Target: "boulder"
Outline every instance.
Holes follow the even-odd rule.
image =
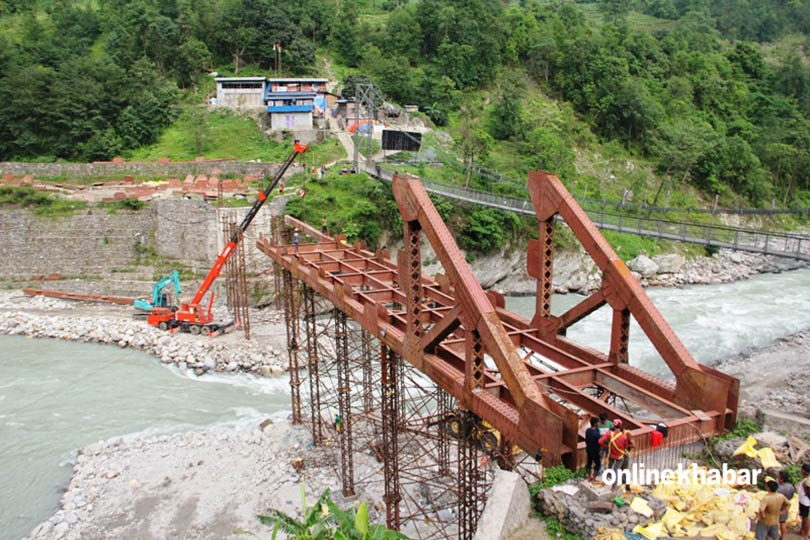
[[[613,510],[613,505],[612,501],[604,501],[596,500],[589,503],[587,507],[588,511],[592,513],[611,513]]]
[[[628,262],[628,266],[631,270],[639,273],[644,277],[651,277],[658,273],[659,269],[658,265],[654,261],[644,254],[642,253],[635,258]]]
[[[781,435],[772,431],[765,431],[753,435],[760,447],[780,448],[787,445],[787,437]]]
[[[684,257],[678,254],[669,254],[665,255],[654,256],[651,260],[658,265],[658,273],[667,274],[671,274],[678,273],[682,268],[685,263]]]

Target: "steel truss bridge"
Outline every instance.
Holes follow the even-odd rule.
[[[669,448],[673,450],[732,428],[736,420],[740,381],[696,362],[590,219],[557,177],[544,172],[531,172],[528,179],[531,207],[523,210],[537,217],[539,238],[528,245],[528,274],[536,280],[536,312],[530,320],[506,310],[503,296],[482,289],[428,195],[428,189],[414,176],[392,176],[392,190],[403,220],[404,247],[393,260],[386,250],[371,252],[362,242],[348,243],[343,235],[330,236],[287,215],[271,236],[260,239],[257,247],[272,259],[285,292],[285,320],[287,324],[294,421],[311,424],[314,444],[323,439],[322,402],[318,377],[323,376],[323,348],[334,351],[337,378],[335,398],[342,419],[339,468],[345,493],[352,493],[352,427],[357,418],[352,396],[372,396],[362,409],[376,421],[382,438],[372,443],[384,463],[386,512],[389,527],[400,528],[405,497],[404,433],[421,433],[436,442],[438,471],[447,465],[447,430],[442,427],[445,416],[467,424],[455,427],[458,461],[459,537],[471,538],[480,507],[475,505],[480,467],[471,455],[473,433],[483,426],[497,434],[499,466],[514,468],[520,454],[546,465],[562,464],[574,470],[585,465],[584,431],[590,417],[602,413],[621,419],[633,437],[637,459]],[[602,272],[602,288],[564,313],[555,316],[551,311],[555,225],[563,219]],[[431,422],[403,421],[400,383],[396,361],[431,382],[439,396]],[[613,312],[609,350],[602,352],[579,344],[566,336],[566,330],[604,305]],[[672,382],[655,377],[631,365],[628,350],[631,317],[635,319],[671,372]],[[364,349],[380,350],[363,364],[363,379],[352,383],[346,321],[360,330]],[[337,322],[333,344],[323,345],[311,298],[318,297],[334,311]],[[445,271],[430,277],[422,273],[421,241],[426,237]],[[310,418],[305,420],[299,369],[308,368]],[[651,447],[649,433],[662,421],[670,430],[663,447]],[[309,241],[292,246],[289,230],[296,226]],[[300,301],[303,295],[306,339],[301,337]],[[299,365],[299,355],[307,349],[307,363]],[[446,402],[448,398],[456,403],[451,415]]]

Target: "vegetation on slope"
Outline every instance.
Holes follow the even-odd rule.
[[[453,139],[439,142],[469,164],[481,164],[522,179],[528,169],[554,170],[575,193],[619,199],[626,188],[632,189],[637,203],[688,205],[720,196],[720,205],[784,203],[805,206],[810,203],[810,73],[806,59],[810,1],[746,0],[602,0],[594,3],[464,0],[357,0],[352,2],[253,0],[37,0],[32,2],[0,1],[0,159],[106,159],[119,154],[135,159],[214,157],[272,160],[283,154],[283,145],[268,141],[246,120],[208,112],[198,106],[213,88],[209,70],[227,74],[264,74],[282,67],[284,74],[368,75],[391,101],[416,104]],[[473,232],[480,249],[497,249],[500,238],[525,227],[492,210],[474,209],[457,226]],[[453,177],[482,188],[509,192],[510,188],[482,178]],[[611,175],[594,174],[592,164],[609,161]],[[275,43],[283,44],[281,66],[275,65]]]

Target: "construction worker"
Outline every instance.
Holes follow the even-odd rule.
[[[609,461],[608,466],[616,472],[617,483],[618,485],[619,474],[621,470],[625,470],[629,468],[629,455],[632,445],[630,435],[628,431],[623,429],[621,419],[617,419],[613,421],[614,429],[599,440],[600,446],[608,448]],[[625,487],[629,488],[629,475],[625,475]]]
[[[336,432],[339,432],[341,428],[341,418],[339,413],[335,413],[334,415],[333,426]]]
[[[801,519],[801,524],[800,537],[804,540],[810,540],[810,464],[806,463],[802,465],[801,470],[803,478],[797,486],[797,490],[799,499],[799,515]]]
[[[779,481],[777,493],[782,494],[789,502],[793,498],[796,492],[796,488],[790,481],[788,472],[783,469],[778,472]],[[788,508],[784,508],[779,517],[780,536],[784,539],[787,528],[786,523],[788,515]]]
[[[766,482],[766,488],[767,494],[761,499],[758,515],[759,518],[756,526],[755,535],[756,540],[766,540],[766,538],[779,539],[780,535],[779,516],[782,511],[787,511],[789,504],[788,500],[781,494],[777,493],[778,483],[774,480],[770,480]]]
[[[294,233],[292,238],[294,246],[295,253],[297,254],[299,250],[300,235],[299,230],[298,228],[295,228]]]
[[[586,430],[585,434],[587,458],[586,471],[589,481],[593,482],[599,474],[601,470],[600,443],[601,435],[597,425],[599,421],[595,416],[590,419],[590,427]]]
[[[326,216],[323,216],[322,219],[322,227],[321,229],[323,234],[328,234],[328,224]]]
[[[600,421],[597,427],[600,432],[600,436],[603,437],[607,434],[612,431],[614,427],[612,422],[608,419],[608,415],[605,413],[600,413],[599,417]],[[601,453],[602,463],[603,468],[607,466],[607,462],[608,448],[603,446]]]

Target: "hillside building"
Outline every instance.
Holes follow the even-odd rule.
[[[226,107],[240,110],[249,109],[265,109],[269,117],[271,130],[312,130],[314,125],[314,118],[322,119],[327,108],[335,105],[336,98],[327,91],[328,78],[276,78],[254,77],[216,77],[217,91],[216,99],[211,102],[211,106]]]
[[[211,103],[211,106],[232,108],[240,110],[247,109],[260,109],[264,107],[264,98],[267,86],[267,79],[264,77],[219,77],[215,79],[216,83],[216,100]]]

